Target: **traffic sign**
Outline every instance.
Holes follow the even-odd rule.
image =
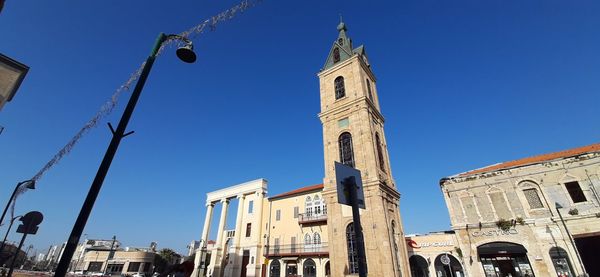
[[[365,200],[362,182],[361,175],[360,171],[352,167],[336,162],[335,163],[336,185],[337,189],[338,199],[339,204],[351,205],[350,197],[350,193],[343,184],[344,180],[346,180],[350,177],[354,177],[356,186],[357,194],[357,203],[359,208],[366,209]]]

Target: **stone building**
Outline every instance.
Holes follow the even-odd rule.
[[[208,265],[204,262],[207,253],[202,244],[196,254],[196,270],[193,276],[303,276],[307,277],[336,276],[356,276],[359,270],[357,236],[352,223],[351,207],[338,203],[334,163],[338,162],[360,170],[365,208],[359,211],[366,252],[366,268],[369,276],[382,276],[391,277],[410,276],[407,252],[399,209],[399,194],[392,176],[383,125],[384,119],[380,109],[376,80],[368,61],[364,45],[354,49],[344,22],[338,25],[338,35],[330,51],[323,69],[319,72],[321,108],[319,116],[323,129],[323,138],[325,169],[323,184],[301,188],[266,199],[266,181],[261,179],[207,193],[207,211],[201,242],[208,241],[208,231],[211,225],[213,205],[220,203],[222,207],[215,247]],[[235,227],[231,230],[225,230],[225,221],[230,200],[235,198],[239,200]]]
[[[458,246],[464,256],[467,273],[471,276],[581,276],[587,272],[590,276],[600,276],[600,267],[597,261],[600,242],[600,143],[587,146],[501,163],[444,178],[439,182],[449,211],[452,228],[457,234]]]
[[[462,252],[459,250],[457,238],[454,231],[444,231],[442,232],[433,232],[423,235],[407,235],[406,237],[411,275],[413,277],[444,276],[462,277],[465,276],[464,271]]]
[[[104,250],[93,250],[85,252],[85,253],[77,268],[88,273],[94,273],[105,272],[110,275],[132,275],[136,273],[145,273],[147,276],[153,273],[154,263],[157,252],[141,251],[137,249],[121,249],[116,251]]]

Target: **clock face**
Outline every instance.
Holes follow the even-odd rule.
[[[343,45],[343,39],[341,38],[338,39],[338,44],[341,45]]]

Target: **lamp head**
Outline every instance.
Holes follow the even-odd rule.
[[[183,46],[178,48],[176,51],[176,55],[184,62],[189,63],[194,63],[196,60],[196,55],[193,50],[193,46],[191,42],[192,41],[190,41]]]
[[[563,206],[557,202],[555,202],[555,208],[558,209],[563,208]]]
[[[23,181],[18,183],[18,186],[20,186],[24,184],[27,189],[35,189],[35,183],[36,181],[32,179],[33,180],[29,180]]]

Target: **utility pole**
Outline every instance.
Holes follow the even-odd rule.
[[[108,262],[111,257],[111,256],[116,239],[116,238],[115,234],[112,239],[113,239],[111,245],[109,252],[106,259],[105,266],[103,271],[103,275],[106,275],[106,272],[108,268]]]

